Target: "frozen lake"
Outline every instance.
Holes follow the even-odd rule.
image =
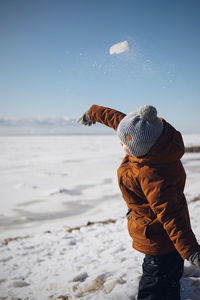
[[[79,225],[88,221],[110,218],[114,214],[115,218],[125,215],[126,209],[117,185],[117,180],[116,171],[124,155],[118,141],[116,135],[68,135],[66,136],[20,136],[0,137],[0,153],[1,157],[0,166],[0,181],[1,201],[0,224],[0,237],[11,235],[17,231],[23,232],[30,231],[34,232],[41,229],[45,230],[61,224],[69,226]],[[188,177],[186,189],[186,194],[189,201],[200,194],[198,185],[200,170],[200,154],[185,154],[182,161],[186,169]],[[200,145],[200,135],[184,135],[185,145]]]
[[[96,216],[105,218],[109,215],[111,211],[117,213],[116,218],[120,213],[119,206],[122,210],[121,215],[124,215],[124,209],[117,186],[116,169],[123,157],[123,153],[116,137],[112,136],[84,136],[78,135],[76,136],[48,136],[0,137],[0,142],[1,146],[0,151],[1,155],[0,170],[1,209],[0,222],[0,232],[4,235],[12,234],[13,230],[20,230],[20,232],[27,229],[32,230],[51,227],[61,223],[67,225],[85,222],[85,218],[92,219]]]

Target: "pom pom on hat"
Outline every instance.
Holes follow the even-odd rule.
[[[138,115],[145,120],[150,121],[150,122],[156,119],[157,115],[157,111],[156,108],[150,105],[144,105],[140,107],[139,107],[138,111]]]
[[[155,107],[150,105],[142,105],[136,112],[132,112],[122,119],[117,129],[117,133],[119,138],[128,148],[132,156],[139,157],[146,155],[159,137],[162,133],[163,129],[163,123],[161,119],[157,117],[157,111]]]

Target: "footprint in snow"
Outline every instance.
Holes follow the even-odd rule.
[[[0,262],[6,262],[12,259],[14,257],[10,256],[7,256],[9,257],[6,257],[2,259],[0,259]]]
[[[68,245],[71,246],[75,246],[76,245],[76,241],[74,240],[70,240],[72,241],[69,241]]]
[[[12,285],[15,289],[16,288],[21,287],[19,288],[29,286],[30,284],[22,280],[17,280],[19,281],[14,281]]]
[[[75,276],[71,281],[74,282],[79,282],[77,281],[82,282],[88,277],[88,276],[87,272],[83,272],[85,273],[81,273]]]
[[[6,282],[6,280],[7,279],[4,278],[0,279],[0,284]]]

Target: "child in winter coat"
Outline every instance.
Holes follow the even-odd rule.
[[[183,269],[184,259],[188,259],[192,263],[200,268],[200,247],[191,228],[187,204],[184,194],[184,190],[186,175],[184,169],[180,160],[184,153],[184,146],[181,134],[167,122],[163,119],[158,117],[155,107],[148,105],[141,106],[138,110],[127,115],[113,109],[96,105],[92,105],[88,111],[78,120],[82,124],[90,126],[96,122],[99,122],[116,130],[121,144],[125,150],[126,154],[118,170],[118,183],[124,199],[128,207],[128,231],[133,240],[133,248],[145,254],[143,265],[143,273],[139,283],[138,296],[138,300],[180,300],[180,279],[183,273]]]

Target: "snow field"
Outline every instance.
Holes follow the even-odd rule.
[[[143,259],[143,254],[136,251],[131,248],[131,240],[128,235],[126,227],[126,220],[122,218],[115,223],[105,224],[96,224],[69,232],[63,229],[41,233],[29,238],[13,241],[0,248],[0,261],[1,265],[0,282],[0,295],[1,299],[6,299],[13,300],[17,298],[24,300],[34,300],[59,299],[62,295],[66,299],[103,300],[101,299],[124,300],[131,300],[135,297],[139,280],[141,275],[141,266]],[[198,300],[200,295],[200,271],[191,265],[186,260],[184,276],[181,281],[182,292],[182,300],[190,299],[194,300]]]
[[[123,156],[115,136],[66,137],[7,137],[1,138],[0,188],[2,200],[0,218],[0,299],[15,300],[81,299],[86,300],[133,300],[137,292],[138,283],[141,275],[141,267],[144,255],[131,248],[132,242],[126,227],[126,208],[117,186],[116,175],[116,169]],[[199,223],[200,199],[200,153],[187,154],[182,159],[187,175],[185,194],[188,201],[193,231],[200,243],[200,227]],[[200,300],[200,271],[185,261],[185,268],[184,275],[181,281],[181,300]],[[200,144],[199,136],[186,136],[187,144]],[[83,227],[89,220],[94,222],[111,219],[116,222],[105,224],[99,223]],[[4,240],[12,237],[20,237],[5,245]],[[73,230],[69,233],[69,228],[79,226],[81,230]]]

